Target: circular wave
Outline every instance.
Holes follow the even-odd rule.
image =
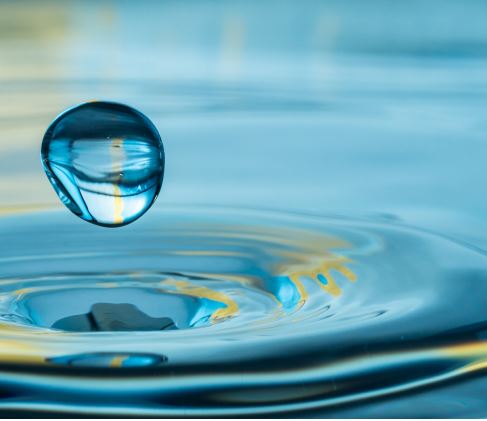
[[[351,402],[355,403],[430,386],[477,373],[487,366],[484,294],[487,279],[484,254],[441,237],[384,222],[214,208],[172,209],[153,212],[132,226],[110,231],[85,225],[62,213],[46,212],[1,218],[0,225],[4,247],[0,260],[0,391],[14,395],[0,401],[0,410],[61,412],[85,414],[194,415],[224,415],[283,414],[332,408]]]

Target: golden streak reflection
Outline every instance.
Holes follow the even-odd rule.
[[[123,139],[117,138],[112,140],[111,151],[113,163],[113,173],[116,174],[116,179],[113,183],[114,193],[113,191],[114,201],[114,216],[113,220],[114,224],[122,224],[124,220],[123,216],[123,212],[124,206],[123,199],[121,195],[121,190],[119,184],[122,178],[122,163],[124,159],[123,144]]]
[[[341,294],[343,290],[336,277],[338,273],[345,279],[352,282],[357,281],[357,274],[348,266],[354,262],[349,258],[339,254],[339,250],[349,249],[353,246],[341,239],[304,230],[293,230],[288,232],[283,228],[237,227],[227,227],[223,230],[210,227],[202,230],[200,225],[195,231],[188,225],[184,230],[192,233],[193,238],[212,236],[219,239],[220,243],[214,250],[203,247],[192,250],[169,250],[166,254],[202,258],[241,258],[259,260],[252,253],[252,247],[242,249],[237,247],[244,237],[251,244],[255,243],[274,258],[268,261],[264,256],[263,264],[269,266],[262,269],[270,272],[267,281],[249,273],[244,274],[234,273],[196,273],[216,281],[229,282],[259,289],[275,302],[277,309],[275,314],[280,314],[283,304],[277,294],[282,277],[286,278],[295,289],[298,297],[293,303],[295,311],[307,303],[309,296],[305,280],[311,280],[333,299]],[[158,281],[159,293],[180,294],[213,301],[222,307],[213,310],[210,316],[210,321],[217,322],[234,317],[241,311],[238,295],[230,296],[227,291],[210,288],[199,283],[195,280],[191,281],[168,277]],[[20,334],[19,340],[0,341],[0,361],[25,361],[38,362],[43,360],[43,355],[49,352],[50,346],[34,341],[27,345],[27,338],[21,336],[36,334],[64,336],[64,332],[50,332],[33,330],[27,326],[18,326],[5,322],[0,327],[2,333]],[[105,288],[118,288],[117,282],[100,282],[96,285]],[[31,293],[33,288],[23,288],[15,291],[13,295],[21,295]],[[115,206],[115,213],[121,218],[122,208]],[[121,366],[124,361],[113,361],[112,366]],[[137,278],[141,273],[134,272],[132,277]],[[273,283],[264,285],[263,282]]]

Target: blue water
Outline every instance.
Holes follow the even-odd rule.
[[[486,213],[485,179],[487,82],[487,6],[482,1],[415,0],[398,4],[384,0],[350,1],[125,2],[99,3],[74,1],[25,5],[0,1],[0,206],[0,411],[5,414],[130,415],[138,416],[485,417],[487,343]],[[150,118],[163,136],[166,155],[164,185],[150,211],[129,225],[111,231],[74,217],[60,202],[38,161],[42,134],[61,110],[93,98],[130,104]]]
[[[90,414],[163,415],[255,415],[325,413],[369,400],[409,404],[407,396],[435,387],[439,397],[449,396],[441,389],[452,382],[462,383],[479,375],[485,364],[485,325],[483,315],[485,298],[478,290],[485,282],[485,254],[455,241],[398,224],[368,219],[198,207],[191,210],[174,208],[147,214],[140,223],[124,229],[110,231],[77,223],[64,211],[3,218],[1,228],[11,247],[1,254],[2,278],[0,294],[2,335],[2,382],[5,387],[15,387],[15,399],[3,399],[0,407],[9,410],[43,410]],[[59,321],[91,312],[97,317],[96,306],[104,305],[111,314],[111,322],[131,323],[115,313],[120,305],[128,315],[127,303],[155,321],[166,316],[174,320],[175,329],[167,330],[156,327],[86,329],[74,324],[63,328]]]
[[[146,116],[125,105],[98,101],[85,103],[70,109],[58,117],[49,127],[44,137],[41,152],[42,162],[48,178],[61,200],[72,212],[88,222],[104,226],[122,226],[134,221],[145,213],[154,202],[162,185],[164,170],[164,150],[158,131]]]

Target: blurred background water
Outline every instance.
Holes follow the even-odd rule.
[[[105,99],[128,103],[146,113],[157,124],[167,148],[166,180],[158,206],[172,202],[197,202],[303,210],[390,214],[412,224],[454,234],[483,245],[484,216],[487,202],[482,192],[485,132],[487,28],[484,24],[485,4],[481,1],[414,1],[396,5],[383,0],[341,2],[308,0],[304,2],[274,1],[116,2],[0,2],[0,117],[1,125],[0,198],[2,206],[60,205],[44,177],[38,158],[39,142],[50,121],[65,108],[89,99]]]
[[[487,127],[484,113],[487,105],[487,4],[480,0],[442,0],[394,2],[384,0],[314,1],[114,1],[0,1],[0,212],[8,216],[2,226],[7,239],[16,219],[7,219],[24,211],[63,208],[43,173],[39,158],[40,143],[46,127],[63,109],[90,99],[117,101],[133,106],[149,116],[161,132],[166,154],[165,178],[159,199],[149,213],[177,205],[187,210],[202,205],[365,218],[431,232],[477,248],[479,256],[487,245],[486,224],[487,199],[483,193]],[[480,376],[469,386],[438,395],[428,391],[407,401],[394,400],[384,405],[360,407],[361,415],[449,416],[486,414],[480,396],[486,385]],[[448,296],[450,305],[466,306],[473,304],[460,293]],[[481,288],[474,323],[483,321]],[[353,407],[338,410],[334,415],[355,416]],[[447,252],[438,262],[459,255],[455,252]],[[76,232],[84,227],[72,217]],[[144,228],[143,217],[132,229]],[[483,259],[471,265],[482,269]],[[3,276],[14,276],[6,268]],[[9,255],[5,245],[1,256]]]

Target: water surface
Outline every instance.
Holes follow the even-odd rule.
[[[175,208],[147,215],[140,224],[114,231],[73,222],[72,216],[55,211],[2,218],[2,234],[11,247],[2,253],[0,290],[2,383],[15,389],[0,405],[3,410],[66,412],[75,414],[214,415],[286,415],[318,410],[321,415],[367,400],[399,400],[434,386],[442,396],[441,386],[474,378],[485,368],[485,253],[440,236],[382,220],[277,213],[226,208]],[[91,312],[101,321],[95,330],[65,320]],[[135,320],[124,321],[122,313],[132,314]],[[168,330],[167,318],[173,323]]]
[[[332,1],[286,2],[114,2],[101,4],[88,2],[0,3],[0,265],[0,409],[4,414],[133,415],[197,415],[381,417],[485,417],[486,316],[485,295],[486,201],[484,181],[487,39],[483,1],[412,1],[398,5],[382,0],[346,3]],[[148,116],[163,134],[167,156],[164,186],[151,212],[129,226],[110,230],[84,223],[64,209],[44,175],[38,156],[42,135],[54,117],[69,106],[92,99],[115,101],[134,106]]]

